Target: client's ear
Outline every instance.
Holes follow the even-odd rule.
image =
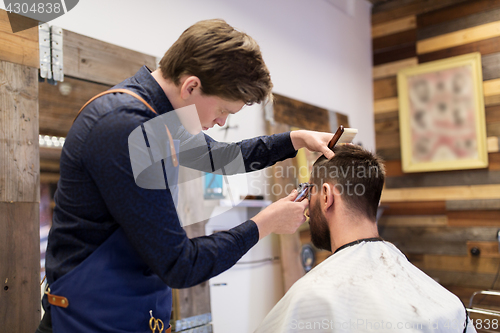
[[[321,203],[323,208],[325,212],[330,209],[333,208],[334,200],[334,195],[335,187],[328,183],[323,183],[321,190],[321,198],[322,202]]]

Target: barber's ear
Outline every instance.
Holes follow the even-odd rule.
[[[181,98],[186,99],[190,98],[195,90],[196,89],[201,87],[201,82],[198,77],[194,76],[189,76],[182,82],[181,83]]]
[[[324,183],[322,186],[321,193],[322,206],[323,206],[325,211],[330,210],[328,209],[333,208],[334,200],[334,193],[335,187],[328,183]]]

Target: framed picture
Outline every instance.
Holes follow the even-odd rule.
[[[427,63],[414,67],[404,69],[398,72],[399,113],[402,166],[403,172],[420,172],[463,169],[484,168],[488,166],[481,59],[480,52]]]

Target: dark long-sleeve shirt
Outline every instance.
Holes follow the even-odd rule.
[[[69,131],[61,156],[60,178],[55,196],[56,206],[54,212],[53,224],[49,236],[46,258],[46,270],[49,284],[75,268],[103,243],[117,228],[122,227],[131,243],[150,268],[168,285],[175,288],[189,287],[205,281],[229,268],[259,240],[257,225],[251,219],[228,231],[208,236],[189,239],[180,224],[169,189],[163,190],[141,189],[134,181],[129,154],[128,136],[134,129],[156,116],[139,101],[126,94],[110,94],[99,98],[87,106]],[[264,168],[296,154],[288,133],[269,136],[264,136],[231,144],[217,143],[207,136],[207,143],[212,147],[232,149],[236,144],[241,150],[247,171]],[[148,69],[144,67],[134,76],[114,87],[130,89],[146,100],[160,115],[173,110],[171,103]]]

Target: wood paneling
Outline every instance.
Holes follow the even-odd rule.
[[[401,158],[400,146],[395,148],[377,148],[377,155],[378,155],[386,161],[389,161],[400,160]]]
[[[423,54],[470,43],[486,39],[500,36],[500,21],[497,21],[466,29],[423,40],[417,42],[417,54]]]
[[[483,210],[500,210],[500,200],[496,199],[490,200],[452,200],[446,202],[446,209],[450,211]]]
[[[450,6],[437,10],[428,13],[422,14],[417,17],[417,25],[419,29],[438,24],[451,21],[474,14],[486,11],[500,7],[500,0],[475,0],[473,1],[468,1],[458,4]]]
[[[276,122],[285,124],[296,127],[319,131],[330,132],[330,127],[329,114],[328,110],[321,108],[302,102],[280,95],[274,94],[275,98],[274,105],[274,118]]]
[[[374,103],[374,112],[375,114],[386,113],[398,110],[399,109],[398,98],[396,97],[392,97],[394,98],[390,98],[375,100]]]
[[[34,332],[38,326],[41,316],[40,297],[40,252],[39,223],[39,204],[34,202],[0,202],[0,251],[0,275],[2,286],[0,301],[0,332]]]
[[[0,61],[0,228],[0,278],[3,284],[2,297],[0,297],[0,332],[34,332],[40,321],[40,288],[39,284],[40,270],[39,205],[40,195],[38,137],[38,72],[36,68],[3,61]]]
[[[500,94],[500,79],[496,79],[494,80],[484,81],[483,84],[483,92],[485,97],[488,96],[496,95]]]
[[[396,202],[419,201],[430,201],[453,200],[495,199],[500,199],[500,185],[472,185],[470,186],[457,186],[435,187],[410,188],[398,189],[384,189],[382,193],[382,202]]]
[[[490,287],[495,278],[495,274],[488,274],[473,272],[467,272],[449,271],[429,269],[425,267],[420,268],[427,274],[438,281],[441,284],[447,286],[459,286],[476,288],[482,290],[491,288]],[[467,302],[470,297],[473,293],[469,293],[467,298]],[[452,290],[455,294],[456,291],[453,288]]]
[[[407,226],[379,226],[379,232],[382,238],[393,243],[406,254],[421,254],[460,255],[467,259],[467,250],[466,241],[493,241],[496,234],[496,227],[470,227],[430,226],[419,227]],[[411,260],[414,264],[418,260]]]
[[[388,35],[382,37],[374,38],[372,42],[372,47],[374,51],[394,47],[403,44],[411,43],[415,43],[417,35],[416,29],[408,30]]]
[[[383,216],[418,215],[441,215],[446,214],[446,201],[416,201],[412,202],[406,201],[408,202],[383,202],[383,205],[385,208]]]
[[[60,83],[56,86],[44,82],[39,84],[40,130],[40,134],[60,136],[65,137],[73,123],[75,116],[83,105],[91,98],[99,93],[109,89],[111,86],[73,78],[66,76],[64,83]],[[59,89],[62,84],[71,86],[71,92],[67,95],[61,94]]]
[[[446,286],[453,286],[454,290],[472,287],[486,289],[490,288],[500,263],[495,233],[500,226],[500,155],[498,151],[500,131],[500,0],[444,1],[404,0],[380,5],[374,8],[372,19],[373,43],[374,111],[377,154],[386,160],[386,186],[382,194],[383,215],[379,222],[380,235],[400,248],[414,264]],[[413,41],[411,33],[416,32],[418,40],[415,44],[419,64],[474,52],[480,52],[482,57],[484,98],[488,140],[489,166],[485,169],[404,174],[401,167],[397,81],[397,70],[414,65],[400,63],[414,58],[411,48]],[[484,256],[474,257],[469,254],[472,246],[480,247]],[[411,19],[411,14],[416,16],[416,28]]]
[[[37,68],[39,67],[38,31],[38,25],[31,19],[15,14],[11,14],[17,20],[28,24],[35,25],[33,28],[28,29],[15,33],[12,32],[8,14],[5,10],[0,9],[0,60],[2,60],[27,66]]]
[[[372,25],[376,25],[385,22],[397,19],[411,15],[426,13],[466,1],[467,0],[442,0],[438,1],[428,0],[407,0],[403,1],[394,1],[379,5],[373,8],[372,13]]]
[[[421,260],[415,260],[411,262],[421,269],[428,270],[457,271],[460,272],[471,272],[487,274],[495,274],[500,263],[499,259],[495,258],[491,258],[473,257],[465,255],[444,255],[426,254],[422,256]]]
[[[483,80],[489,80],[496,79],[500,77],[500,53],[495,53],[493,54],[485,55],[481,57],[481,62],[483,74]]]
[[[500,136],[500,122],[498,121],[493,122],[488,121],[486,125],[486,131],[488,136]]]
[[[0,61],[0,109],[0,145],[4,148],[0,150],[0,201],[29,202],[39,202],[39,177],[38,128],[38,72],[36,68]]]
[[[393,97],[397,97],[397,79],[394,75],[394,77],[387,78],[385,79],[375,80],[373,85],[374,93],[374,98],[375,100]],[[500,81],[498,84],[500,90]]]
[[[468,211],[451,211],[447,212],[448,220],[448,225],[458,227],[475,225],[473,226],[485,226],[500,227],[500,210],[472,210]]]
[[[415,57],[390,63],[373,67],[373,79],[379,79],[389,77],[396,75],[398,71],[404,68],[416,66],[418,63],[418,59]]]
[[[401,161],[399,160],[393,160],[391,161],[386,161],[384,162],[386,173],[386,177],[389,177],[400,176],[404,175],[402,168]]]
[[[405,59],[414,57],[417,55],[416,50],[416,43],[406,43],[408,44],[403,44],[392,48],[384,49],[373,53],[373,65],[376,66]]]
[[[427,215],[423,216],[384,216],[378,221],[378,225],[382,227],[426,227],[447,226],[448,222],[447,216],[443,215]]]
[[[497,152],[500,150],[499,137],[487,137],[487,148],[488,152]]]
[[[454,47],[449,48],[437,51],[418,55],[418,59],[419,63],[423,63],[436,60],[444,59],[450,57],[466,54],[474,52],[480,52],[483,56],[494,53],[500,52],[500,37],[496,37],[487,39]]]
[[[490,171],[487,169],[482,170],[462,170],[454,171],[411,174],[397,177],[388,177],[385,184],[387,189],[394,188],[410,188],[431,187],[454,186],[480,185],[483,184],[500,184],[500,171]]]
[[[496,95],[492,96],[486,96],[484,102],[485,106],[489,106],[498,105],[500,104],[500,95]]]
[[[416,15],[411,15],[406,17],[405,17],[384,23],[379,24],[372,27],[372,38],[376,38],[408,30],[416,28]]]
[[[420,40],[430,38],[449,33],[497,21],[500,20],[500,8],[496,8],[488,11],[468,15],[464,17],[434,25],[426,27],[419,27],[418,32],[418,39]]]
[[[467,251],[470,256],[471,254],[471,250],[472,248],[476,248],[480,250],[480,252],[479,256],[485,258],[500,258],[499,248],[499,244],[498,241],[490,242],[472,241],[468,241],[467,244]]]
[[[148,66],[152,70],[156,69],[156,61],[155,57],[147,55],[121,47],[65,30],[63,30],[63,37],[64,69],[65,75],[71,76],[77,78],[110,85],[114,85],[133,75],[144,65]]]

